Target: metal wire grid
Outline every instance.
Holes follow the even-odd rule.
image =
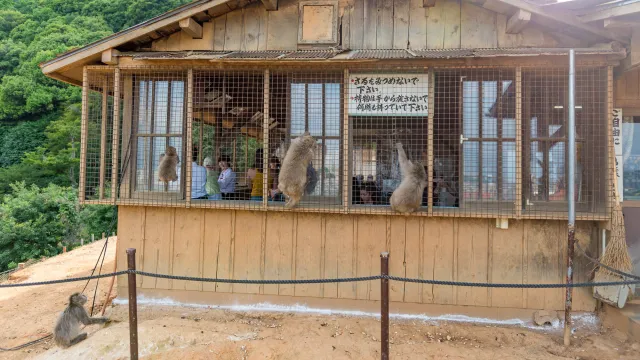
[[[123,69],[119,81],[121,91],[120,112],[124,119],[133,118],[133,127],[121,122],[119,161],[121,174],[120,203],[168,206],[211,207],[280,210],[285,204],[277,189],[278,169],[292,139],[309,130],[318,143],[312,163],[318,181],[296,210],[365,213],[393,213],[387,201],[401,179],[395,143],[402,143],[409,159],[426,167],[430,184],[425,188],[420,213],[438,216],[460,216],[546,218],[566,218],[566,198],[562,189],[566,167],[564,124],[566,108],[567,68],[465,68],[405,69],[396,67],[383,70],[357,69],[346,70],[262,69],[225,70],[193,69],[190,83],[189,70],[176,68],[163,70]],[[607,67],[578,68],[576,80],[576,115],[578,150],[578,216],[582,219],[600,219],[607,215],[607,181],[611,181],[607,166]],[[104,81],[104,72],[89,72],[88,83],[90,90],[87,99],[88,124],[85,199],[99,199],[100,151],[102,120],[102,88],[96,85]],[[157,181],[158,160],[167,145],[176,147],[180,160],[177,171],[181,180],[187,177],[187,164],[191,166],[191,195],[187,200],[185,183],[179,180],[165,187]],[[389,92],[365,87],[376,86],[379,78],[418,79],[417,83],[394,86],[388,101],[418,100],[426,107],[412,113],[378,98],[364,97],[359,91]],[[234,191],[224,196],[214,188],[220,175],[219,159],[228,158],[236,178]],[[110,180],[110,147],[112,116],[107,115],[104,184]],[[191,112],[191,143],[196,165],[186,160],[189,108]],[[206,197],[191,199],[203,183]],[[107,114],[112,114],[113,100],[107,100]],[[269,171],[260,188],[260,178],[266,167]],[[192,89],[192,106],[188,105],[188,89]],[[201,175],[205,164],[206,181]]]
[[[263,132],[264,114],[264,71],[246,69],[233,71],[205,70],[194,70],[193,113],[192,131],[193,153],[192,188],[191,203],[198,206],[209,207],[223,206],[236,208],[255,209],[263,207],[263,179],[266,169],[264,165],[264,136]],[[272,179],[272,174],[268,174],[268,179]]]
[[[535,69],[523,69],[522,75],[523,103],[523,214],[538,218],[560,217],[565,219],[568,199],[566,191],[568,168],[568,135],[567,130],[568,108],[568,68],[537,68]],[[608,214],[609,184],[613,179],[608,167],[609,163],[608,158],[609,143],[608,134],[608,84],[606,67],[576,68],[575,116],[576,122],[576,187],[575,191],[576,211],[583,219]]]
[[[84,133],[86,144],[84,171],[84,199],[102,202],[109,202],[111,197],[112,152],[113,142],[114,71],[96,71],[88,72],[87,81],[86,107],[87,127]]]

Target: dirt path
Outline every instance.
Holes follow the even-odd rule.
[[[0,347],[7,348],[19,345],[39,338],[51,332],[60,311],[62,311],[68,302],[68,298],[72,293],[82,291],[86,282],[74,282],[62,284],[43,286],[0,289]],[[104,244],[103,240],[76,249],[67,253],[51,258],[13,274],[18,279],[10,282],[28,282],[58,279],[89,275],[95,264],[99,254]],[[51,341],[47,341],[26,349],[13,352],[0,352],[0,359],[23,359],[42,352],[54,346]],[[115,239],[110,239],[107,254],[103,267],[103,272],[112,272],[115,255]],[[109,283],[109,279],[100,279],[96,302],[97,310],[101,309],[101,302],[105,298]],[[88,304],[92,302],[96,279],[88,285],[86,293],[89,299]],[[91,326],[86,330],[93,331],[97,330],[98,326]]]
[[[376,318],[263,312],[243,312],[218,309],[168,306],[139,306],[140,356],[146,359],[292,359],[380,359],[379,322]],[[640,344],[629,342],[615,330],[601,328],[597,325],[581,327],[576,331],[572,347],[563,347],[561,329],[544,332],[518,327],[503,327],[445,322],[432,322],[392,319],[391,336],[391,355],[393,359],[477,359],[481,360],[518,359],[538,360],[547,359],[640,359]],[[50,331],[59,311],[63,308],[69,294],[82,289],[85,283],[72,283],[57,286],[13,289],[0,291],[0,346],[7,347],[21,344],[39,337]],[[47,342],[20,351],[0,354],[0,359],[127,359],[129,353],[128,342],[127,305],[119,305],[109,308],[107,313],[114,321],[105,327],[99,326],[88,327],[89,339],[69,349],[62,350]],[[23,282],[86,275],[93,266],[103,243],[96,243],[36,265],[22,272]],[[110,272],[114,254],[112,245],[105,266]],[[101,281],[99,300],[104,298],[108,281]]]

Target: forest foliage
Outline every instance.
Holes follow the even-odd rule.
[[[68,50],[80,47],[181,5],[188,0],[0,0],[0,271],[27,259],[59,253],[63,244],[69,244],[89,233],[106,231],[113,218],[113,208],[105,206],[79,206],[77,200],[81,89],[44,77],[38,65]]]

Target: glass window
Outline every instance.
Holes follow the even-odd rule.
[[[151,191],[176,193],[180,192],[181,165],[183,158],[183,152],[182,135],[184,123],[185,110],[184,82],[176,80],[140,80],[135,83],[137,93],[135,108],[137,115],[136,134],[137,140],[135,191]],[[160,181],[158,177],[158,171],[160,160],[168,146],[173,146],[178,154],[179,163],[177,167],[178,181],[170,182],[166,188]]]
[[[623,189],[624,200],[640,200],[640,116],[623,116],[622,133],[622,148],[623,170]]]

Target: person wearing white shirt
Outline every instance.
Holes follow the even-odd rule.
[[[205,167],[198,165],[197,161],[198,157],[197,151],[195,150],[193,151],[192,174],[191,173],[192,178],[191,199],[207,199],[208,195],[206,189],[207,172]]]
[[[236,176],[231,167],[230,160],[228,156],[222,155],[218,160],[221,171],[218,182],[222,196],[222,199],[231,199],[235,190],[235,186]]]

